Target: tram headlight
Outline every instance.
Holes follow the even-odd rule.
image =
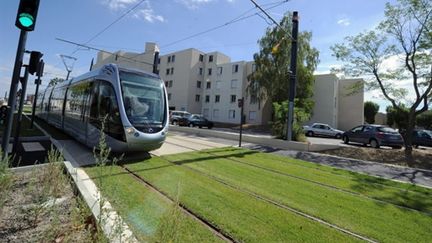
[[[131,134],[135,133],[135,129],[132,127],[126,127],[125,130],[127,134]]]

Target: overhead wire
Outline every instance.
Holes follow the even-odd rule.
[[[208,29],[191,35],[167,44],[161,45],[161,48],[171,46],[180,42],[208,33],[213,31],[227,26],[243,20],[252,17],[259,14],[258,13],[258,12],[245,16],[243,16],[255,9],[255,7],[254,7],[225,23]],[[265,9],[265,10],[269,10],[277,7],[289,1],[290,0],[282,0],[284,1],[280,1],[264,4],[263,6],[275,5]],[[131,58],[135,58],[139,56],[144,54],[145,53],[141,53],[134,56]]]

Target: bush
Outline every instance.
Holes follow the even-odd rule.
[[[275,102],[273,103],[274,115],[274,119],[271,123],[272,129],[272,134],[278,138],[286,139],[286,119],[288,111],[288,101],[284,101],[281,103]],[[295,105],[294,112],[294,118],[293,127],[292,140],[297,141],[306,141],[302,126],[304,122],[310,119],[310,114],[306,112],[304,108],[301,108]]]

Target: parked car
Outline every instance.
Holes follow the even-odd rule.
[[[432,147],[432,131],[426,130],[414,130],[413,132],[412,143],[414,147],[425,146]]]
[[[404,141],[400,133],[393,129],[382,125],[360,125],[342,134],[342,138],[345,144],[352,142],[356,143],[360,143],[364,145],[370,144],[370,146],[374,148],[378,148],[381,146],[389,146],[393,148],[397,148],[399,149],[404,145]]]
[[[308,136],[321,136],[334,137],[339,139],[342,137],[343,131],[336,129],[333,128],[327,124],[318,123],[314,123],[310,126],[303,126],[303,129],[307,137]]]
[[[203,116],[198,114],[194,114],[180,118],[178,124],[181,126],[186,126],[193,127],[198,126],[199,128],[206,127],[209,129],[210,129],[214,126],[213,122],[212,122],[208,120]]]
[[[170,114],[170,123],[173,125],[177,125],[179,120],[180,119],[184,117],[192,115],[191,114],[191,113],[184,111],[171,111]]]

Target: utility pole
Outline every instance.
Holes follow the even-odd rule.
[[[297,69],[297,53],[298,47],[297,49],[298,39],[298,12],[294,10],[292,20],[293,25],[292,30],[292,36],[291,41],[292,39],[291,52],[290,70],[289,89],[289,104],[287,118],[287,135],[286,137],[287,141],[292,141],[293,116],[294,118],[294,101],[296,89]]]
[[[27,31],[21,29],[20,36],[16,56],[13,74],[9,93],[8,104],[8,111],[6,121],[6,126],[3,132],[2,140],[2,144],[1,148],[3,152],[3,158],[8,157],[8,151],[9,141],[11,133],[15,108],[16,104],[16,100],[17,88],[20,76],[22,63],[23,61],[23,57],[25,50],[25,46],[27,38]]]
[[[19,135],[21,126],[22,118],[22,113],[24,101],[26,93],[26,90],[29,73],[29,68],[26,64],[24,67],[25,67],[24,77],[20,79],[22,90],[21,88],[21,93],[19,107],[17,116],[17,120],[15,134],[14,139],[13,150],[13,154],[16,154],[19,142]]]

